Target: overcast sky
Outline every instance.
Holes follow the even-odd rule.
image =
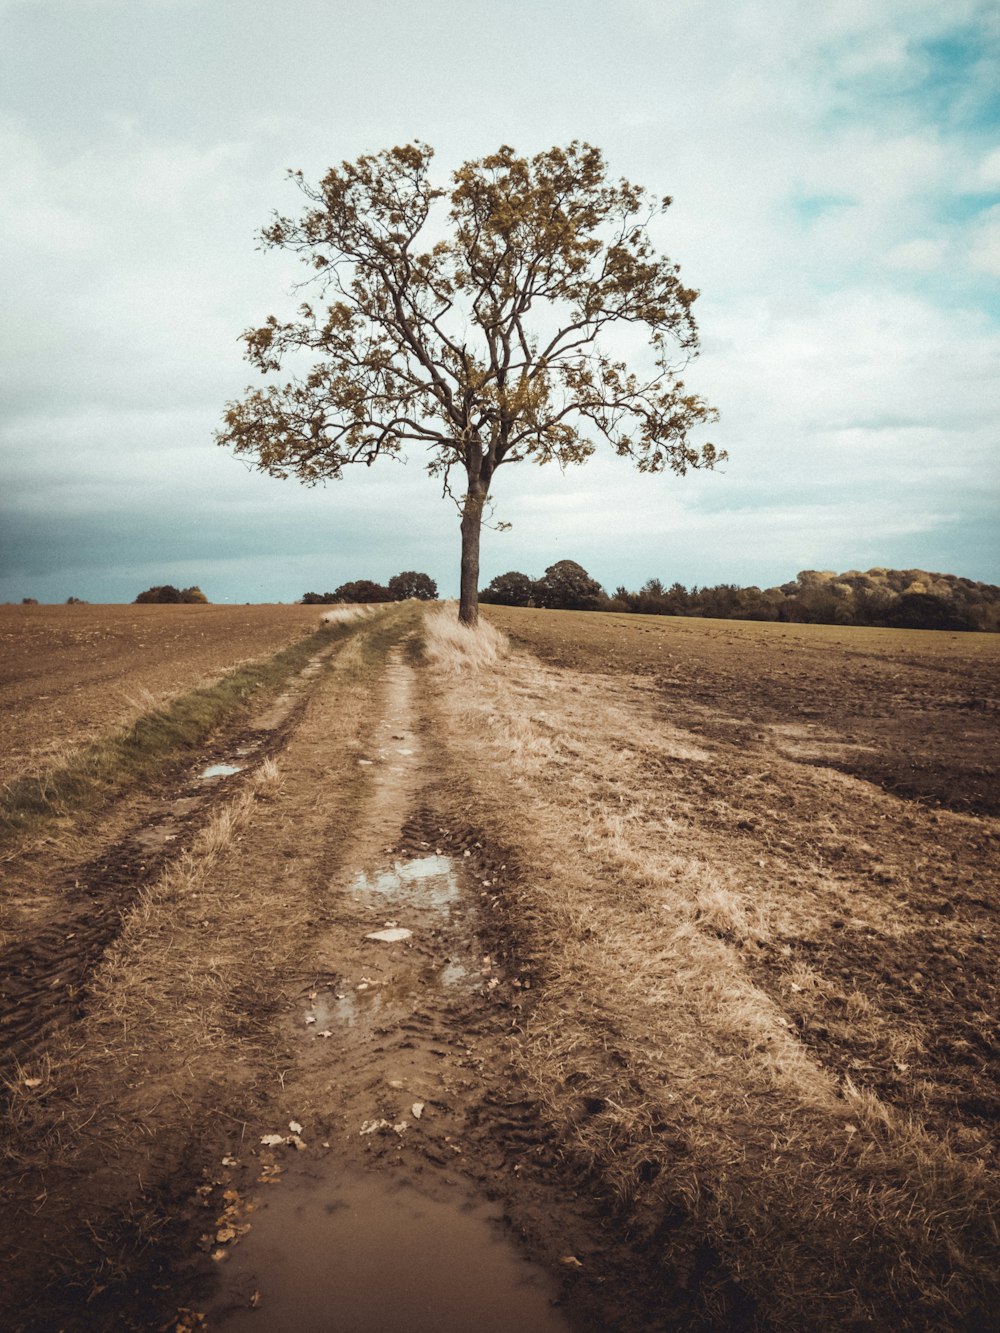
[[[212,441],[225,404],[259,378],[241,358],[240,331],[294,307],[295,264],[256,245],[271,210],[299,207],[286,167],[317,179],[329,165],[418,137],[434,146],[442,180],[459,163],[508,143],[526,154],[579,137],[602,147],[612,170],[675,200],[658,239],[700,295],[701,355],[684,379],[722,413],[707,437],[731,454],[721,472],[647,478],[604,454],[569,472],[515,465],[497,476],[496,515],[514,528],[484,535],[482,581],[511,568],[537,575],[557,559],[575,558],[608,587],[645,581],[775,585],[804,568],[918,567],[1000,583],[997,456],[1000,410],[1000,10],[993,0],[520,0],[0,0],[0,278],[3,350],[0,599],[128,601],[151,583],[200,584],[212,601],[287,601],[355,579],[424,569],[448,595],[457,592],[458,518],[414,453],[406,466],[388,461],[313,491],[253,473]]]

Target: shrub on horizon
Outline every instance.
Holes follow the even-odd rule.
[[[391,600],[401,601],[413,598],[418,600],[429,601],[437,600],[438,590],[436,582],[425,573],[416,571],[404,571],[390,578],[387,587]]]
[[[208,604],[208,599],[197,585],[181,590],[172,585],[157,585],[146,590],[137,596],[134,604]]]
[[[367,579],[361,579],[342,584],[334,591],[333,598],[337,602],[360,603],[380,603],[392,600],[389,590],[384,586]]]

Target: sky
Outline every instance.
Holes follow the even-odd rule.
[[[127,602],[151,584],[199,585],[213,602],[288,601],[353,580],[424,570],[448,596],[458,591],[459,519],[415,451],[315,489],[256,473],[213,441],[226,404],[260,377],[242,358],[241,331],[294,311],[300,270],[289,256],[259,249],[259,228],[300,203],[288,167],[316,181],[329,166],[417,138],[433,146],[442,184],[458,165],[507,143],[527,154],[580,138],[602,148],[612,172],[675,200],[655,236],[694,288],[702,351],[684,381],[721,413],[704,437],[730,453],[716,472],[647,477],[603,451],[567,472],[520,463],[497,474],[494,517],[512,528],[484,532],[481,582],[513,568],[537,577],[555,560],[575,559],[610,590],[646,581],[773,586],[806,569],[924,568],[999,584],[1000,276],[1000,6],[972,0],[596,0],[112,0],[0,0],[0,340],[0,600]]]

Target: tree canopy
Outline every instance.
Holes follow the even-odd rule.
[[[437,599],[438,591],[436,582],[428,574],[417,571],[404,571],[390,578],[387,588],[392,600],[397,601],[412,599],[431,601]]]
[[[427,446],[427,467],[450,495],[453,470],[461,475],[461,618],[471,624],[476,620],[480,528],[498,467],[515,462],[573,464],[589,458],[601,438],[647,473],[712,467],[721,456],[710,443],[694,444],[691,434],[716,416],[713,409],[686,388],[679,372],[698,347],[693,290],[681,282],[678,265],[655,252],[649,224],[671,204],[626,181],[610,179],[600,149],[577,141],[525,158],[506,146],[453,172],[450,190],[431,181],[432,149],[421,143],[403,145],[330,169],[316,187],[290,172],[307,203],[300,217],[276,216],[262,234],[265,246],[296,252],[308,267],[319,299],[301,304],[294,320],[272,317],[243,335],[248,360],[267,376],[291,360],[297,373],[228,404],[218,441],[272,475],[312,483],[341,477],[345,466],[397,455],[414,444]],[[621,326],[642,328],[649,353],[639,370],[621,360],[612,333]]]
[[[136,604],[158,603],[163,604],[174,603],[205,604],[208,600],[204,593],[196,585],[185,589],[178,589],[172,585],[157,585],[142,592],[135,599]]]
[[[591,577],[581,565],[571,560],[562,560],[547,568],[543,577],[535,586],[536,605],[554,609],[587,610],[595,609],[605,595],[601,585]]]

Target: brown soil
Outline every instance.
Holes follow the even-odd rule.
[[[686,727],[729,743],[756,743],[802,761],[839,769],[929,805],[997,815],[1000,811],[996,740],[1000,713],[1000,635],[870,629],[517,610],[490,607],[489,616],[546,660],[587,671],[650,677]]]
[[[245,660],[267,656],[317,628],[320,619],[316,607],[290,606],[124,605],[2,606],[0,617],[0,782],[8,782],[60,760],[66,750],[127,723],[157,704],[226,673]]]
[[[991,765],[984,722],[998,699],[994,640],[819,630],[489,611],[533,648],[482,671],[419,664],[410,641],[419,613],[405,606],[370,620],[300,683],[299,703],[206,750],[205,761],[224,761],[257,739],[243,771],[204,791],[196,769],[124,801],[97,824],[10,862],[15,928],[6,957],[21,987],[8,992],[9,1077],[0,1184],[0,1251],[15,1330],[241,1327],[239,1310],[253,1306],[262,1327],[292,1326],[267,1248],[267,1201],[348,1196],[373,1175],[433,1200],[492,1198],[510,1234],[548,1273],[559,1313],[575,1329],[985,1329],[994,1297],[998,1011],[995,899],[1000,838],[973,769]],[[931,760],[933,791],[904,792],[898,777],[916,754]],[[393,944],[367,938],[390,922],[413,933]],[[962,720],[949,769],[947,713]]]
[[[730,844],[729,862],[780,878],[795,897],[783,903],[784,926],[745,951],[746,965],[782,1003],[805,1042],[834,1067],[942,1127],[960,1124],[993,1131],[1000,1115],[1000,989],[996,967],[1000,831],[994,818],[958,818],[945,808],[997,814],[997,718],[1000,711],[1000,637],[707,622],[705,627],[643,619],[637,635],[610,643],[598,617],[578,615],[563,629],[557,616],[528,613],[494,617],[553,663],[601,671],[601,690],[618,688],[603,673],[625,655],[650,679],[649,695],[661,716],[714,743],[709,765],[651,761],[644,780],[662,791],[677,817]],[[863,785],[837,779],[840,772],[862,778],[900,799],[883,799]],[[787,978],[805,967],[817,980],[790,991]],[[848,1002],[862,995],[873,1008],[863,1024]],[[904,1058],[897,1050],[900,1025],[914,1033]]]

